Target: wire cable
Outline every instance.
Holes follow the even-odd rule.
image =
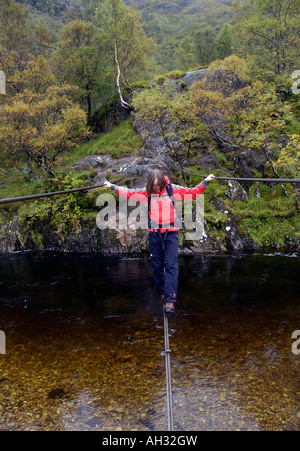
[[[83,192],[96,189],[101,188],[105,186],[104,184],[94,186],[84,187],[76,189],[61,191],[45,193],[33,195],[17,197],[14,198],[0,199],[0,205],[9,204],[26,201],[36,200],[36,199],[53,197],[54,196],[70,194],[70,193]],[[300,184],[300,179],[294,179],[272,178],[249,178],[227,177],[215,177],[215,180],[233,181],[242,182],[252,182],[287,183]],[[174,166],[177,169],[185,173],[199,177],[204,178],[208,175],[203,175],[184,170]],[[115,183],[118,183],[126,177],[124,177]]]
[[[106,185],[96,185],[98,186],[87,187],[76,189],[61,191],[45,193],[33,195],[19,197],[4,199],[0,199],[0,205],[6,204],[10,204],[18,202],[29,201],[42,198],[47,198],[55,196],[62,195],[79,192],[83,192],[88,190],[100,188],[104,187]]]
[[[234,181],[243,182],[241,181],[248,182],[260,182],[279,183],[293,183],[298,184],[300,183],[300,179],[280,178],[249,178],[229,177],[215,177],[216,180]],[[187,174],[192,175],[203,178],[207,178],[207,175],[199,174],[184,170],[174,165],[175,168]]]
[[[164,308],[163,312],[164,316],[164,329],[165,349],[164,354],[165,358],[166,374],[166,378],[167,400],[168,422],[168,431],[174,431],[173,408],[173,398],[172,391],[171,370],[170,354],[171,354],[169,343],[169,335],[168,318],[168,314],[166,313]]]

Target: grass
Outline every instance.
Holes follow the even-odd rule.
[[[297,213],[295,201],[291,192],[289,197],[284,196],[281,189],[278,185],[272,189],[263,185],[260,190],[261,198],[257,198],[254,194],[254,189],[250,189],[249,198],[245,201],[237,201],[230,207],[236,216],[242,218],[248,218],[246,217],[265,219],[270,217],[279,218],[287,218],[296,215]]]
[[[84,157],[97,154],[98,155],[109,155],[116,159],[122,158],[127,155],[138,155],[141,147],[142,147],[142,143],[134,130],[130,119],[122,122],[111,130],[105,133],[101,134],[87,142],[80,145],[73,149],[65,155],[63,164],[64,168],[71,166]]]
[[[239,227],[240,231],[250,235],[259,247],[267,247],[276,245],[284,247],[286,243],[286,238],[296,242],[300,238],[299,229],[299,217],[295,216],[289,219],[276,217],[270,215],[263,219],[261,218],[249,217],[240,222]]]
[[[24,180],[24,174],[16,168],[10,169],[12,170],[1,171],[0,178],[0,198],[2,199],[22,196],[28,195],[39,192],[41,185],[36,179]]]
[[[166,80],[173,79],[179,80],[185,76],[187,72],[175,70],[168,73],[157,77],[154,81],[159,84],[161,84],[165,83]]]

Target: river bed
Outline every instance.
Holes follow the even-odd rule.
[[[6,336],[6,353],[0,355],[0,430],[162,431],[167,429],[166,383],[164,358],[160,355],[164,349],[162,306],[154,291],[150,261],[148,256],[137,258],[112,258],[94,255],[47,253],[0,255],[0,329]],[[300,328],[300,254],[263,252],[251,254],[214,254],[180,258],[180,288],[176,314],[169,319],[175,431],[224,430],[298,430],[300,426],[300,358],[292,334]]]

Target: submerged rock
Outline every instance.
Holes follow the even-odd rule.
[[[68,391],[66,389],[59,387],[58,388],[52,389],[48,394],[48,398],[53,399],[58,399],[63,398],[68,395]]]

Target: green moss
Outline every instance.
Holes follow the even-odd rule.
[[[162,84],[167,80],[174,79],[179,80],[185,76],[186,74],[186,72],[176,70],[160,76],[155,79],[155,82],[159,83],[157,84]]]
[[[287,239],[295,242],[300,239],[299,224],[299,218],[295,217],[289,220],[272,216],[270,216],[263,219],[254,218],[245,218],[240,223],[240,230],[246,234],[250,234],[257,246],[262,247],[277,246],[284,247]]]
[[[114,127],[111,131],[101,134],[95,138],[77,147],[68,153],[67,157],[63,163],[64,167],[71,167],[74,163],[87,156],[96,154],[103,155],[109,155],[116,159],[121,158],[126,155],[138,155],[141,147],[142,147],[142,143],[134,130],[130,119],[122,122],[117,126]]]

